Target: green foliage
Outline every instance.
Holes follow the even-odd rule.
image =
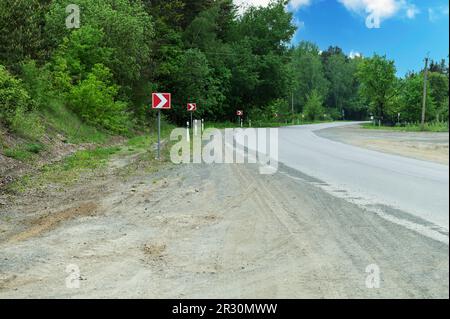
[[[65,142],[77,144],[89,142],[92,143],[105,143],[109,137],[107,132],[98,129],[82,121],[75,113],[71,111],[65,106],[63,104],[61,100],[56,99],[51,101],[50,108],[44,110],[42,113],[48,126],[52,127],[58,133],[65,137]]]
[[[23,162],[29,160],[32,156],[32,154],[24,150],[20,149],[12,148],[14,149],[7,149],[4,151],[4,155],[11,158],[18,160]]]
[[[115,100],[118,92],[118,87],[110,82],[111,76],[110,70],[100,64],[96,64],[85,80],[81,81],[79,85],[73,87],[69,95],[69,102],[70,108],[86,122],[116,133],[127,133],[128,117],[126,110],[127,106],[125,102]]]
[[[328,109],[327,111],[333,118],[338,119],[347,118],[360,119],[364,119],[366,115],[366,108],[362,104],[358,96],[359,83],[356,74],[357,68],[362,59],[357,57],[351,58],[345,56],[339,47],[331,47],[326,51],[322,52],[321,56],[324,66],[325,76],[329,84],[329,89],[325,101]]]
[[[140,77],[142,70],[149,63],[150,42],[153,37],[153,25],[150,17],[145,11],[141,1],[113,0],[99,0],[95,1],[87,0],[79,0],[76,2],[79,6],[81,11],[81,25],[85,28],[100,30],[104,33],[103,42],[102,46],[114,50],[114,54],[109,61],[97,61],[94,63],[103,63],[112,70],[116,82],[123,86],[132,84],[137,81]],[[46,34],[50,42],[54,47],[58,47],[64,38],[72,32],[65,27],[65,22],[66,16],[65,9],[67,5],[74,2],[70,0],[56,0],[51,3],[50,8],[46,15]]]
[[[55,71],[67,73],[70,79],[70,83],[74,84],[78,83],[86,78],[96,64],[111,65],[111,58],[113,54],[113,49],[104,46],[105,38],[103,31],[89,26],[85,26],[72,32],[69,36],[64,38],[62,43],[59,47],[54,56],[54,61]],[[61,88],[67,87],[68,85],[61,85]]]
[[[394,90],[396,81],[396,69],[393,61],[388,60],[385,56],[380,56],[376,54],[371,58],[363,59],[358,66],[357,76],[361,84],[360,89],[361,96],[369,103],[371,111],[378,119],[385,120],[389,110],[391,99],[395,94]]]
[[[35,111],[30,111],[26,112],[23,108],[18,108],[15,113],[11,121],[10,126],[11,130],[20,136],[33,140],[37,141],[43,136],[45,132],[45,128],[42,123],[39,114]]]
[[[19,109],[22,113],[26,111],[31,110],[31,101],[30,97],[24,87],[22,82],[14,77],[0,64],[0,120],[6,124],[10,125]]]
[[[120,147],[108,147],[104,148],[97,148],[93,150],[85,150],[76,152],[75,154],[65,159],[61,164],[60,170],[67,171],[77,169],[92,169],[100,167],[105,164],[107,159],[112,155],[120,151]]]
[[[180,124],[186,116],[185,110],[187,102],[196,102],[199,107],[197,114],[199,116],[206,116],[211,117],[218,116],[212,111],[221,112],[218,109],[224,98],[220,91],[219,85],[215,80],[213,76],[206,57],[199,49],[188,49],[179,59],[175,76],[176,79],[175,84],[180,93],[174,98],[174,111],[171,116]]]
[[[449,113],[449,80],[448,76],[442,73],[434,72],[430,72],[428,76],[430,89],[430,94],[435,104],[436,108],[436,117],[439,119],[448,119]],[[446,70],[445,65],[440,64],[440,69]]]
[[[393,131],[416,132],[424,131],[429,132],[448,132],[449,130],[448,122],[441,122],[436,121],[432,122],[425,123],[423,129],[419,122],[413,123],[404,124],[393,126],[382,126],[371,124],[362,124],[362,127],[366,129],[387,130]]]
[[[118,0],[76,0],[81,10],[81,29],[67,29],[65,25],[67,14],[65,10],[71,0],[35,0],[25,1],[5,0],[0,3],[0,61],[5,67],[0,66],[0,120],[5,128],[36,144],[44,134],[62,134],[68,142],[105,142],[111,134],[125,134],[135,129],[154,128],[155,112],[148,112],[152,92],[172,92],[173,111],[164,112],[164,118],[181,125],[189,118],[186,102],[195,102],[199,105],[195,117],[217,122],[234,121],[236,109],[244,109],[247,119],[255,124],[272,126],[325,119],[353,119],[366,119],[369,111],[387,123],[394,123],[399,111],[404,121],[418,121],[421,105],[420,74],[402,79],[396,77],[394,63],[379,55],[368,58],[348,58],[339,47],[331,47],[323,52],[314,43],[306,42],[290,47],[296,29],[285,0],[272,0],[268,6],[254,6],[239,14],[232,0],[144,0],[140,1]],[[448,118],[448,69],[446,61],[430,64],[427,120]],[[20,149],[17,157],[26,156],[34,151]],[[290,105],[292,96],[294,107],[293,113]]]
[[[22,82],[12,76],[0,64],[0,120],[10,128],[14,132],[22,136],[35,140],[39,139],[44,134],[44,128],[41,123],[39,116],[35,113],[32,101]]]
[[[27,58],[41,59],[45,56],[44,37],[41,26],[43,24],[46,1],[34,0],[21,1],[13,0],[2,0],[0,3],[0,64],[3,64],[11,70],[18,71],[20,63]]]
[[[423,74],[416,74],[406,78],[403,82],[403,86],[401,91],[399,100],[400,104],[398,110],[401,114],[401,122],[417,122],[421,120],[423,101],[423,93],[424,79]],[[426,115],[428,119],[434,119],[435,115],[435,104],[430,93],[430,89],[428,84],[427,107],[427,111]],[[394,118],[396,115],[394,113]]]
[[[27,144],[22,144],[12,148],[6,148],[4,151],[4,155],[8,157],[16,159],[22,161],[26,161],[30,159],[34,154],[38,154],[39,153],[44,149],[44,145],[40,143],[25,143]]]
[[[301,110],[308,100],[308,96],[315,90],[317,94],[323,96],[327,95],[329,83],[325,77],[324,71],[318,47],[310,42],[301,42],[298,47],[295,48],[292,54],[291,69],[293,73],[293,86],[295,106],[296,110]]]
[[[107,163],[109,158],[120,151],[120,147],[100,147],[95,149],[79,151],[63,160],[64,161],[46,165],[41,168],[38,174],[32,175],[26,175],[9,185],[9,190],[15,192],[22,192],[29,188],[36,188],[51,183],[66,185],[70,185],[78,181],[84,172],[90,171],[104,167]],[[26,155],[29,160],[31,155]]]
[[[50,72],[47,68],[37,66],[36,61],[32,60],[25,60],[21,65],[21,70],[20,74],[23,81],[23,85],[39,110],[46,109],[49,105],[51,100],[56,94],[53,89],[52,84],[52,76]]]
[[[304,113],[307,119],[310,120],[314,121],[318,120],[324,116],[323,102],[323,98],[317,90],[313,90],[310,95],[308,95],[306,104],[305,105]]]
[[[291,111],[287,102],[285,99],[276,99],[266,107],[264,108],[262,114],[259,110],[257,111],[255,110],[254,114],[250,117],[256,119],[260,119],[267,122],[273,121],[279,118],[285,118],[285,117],[290,115]],[[259,117],[257,113],[261,114]]]

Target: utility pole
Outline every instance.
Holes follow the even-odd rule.
[[[421,129],[423,130],[425,126],[426,105],[427,95],[427,85],[428,67],[428,62],[429,60],[428,55],[425,59],[424,79],[423,98],[422,114],[421,119]]]

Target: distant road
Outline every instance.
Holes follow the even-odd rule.
[[[345,192],[348,198],[354,198],[369,205],[389,206],[416,216],[425,221],[430,222],[448,231],[449,223],[449,166],[387,154],[337,142],[317,136],[314,132],[322,129],[339,126],[356,124],[354,123],[328,123],[324,124],[284,127],[279,130],[279,161],[287,166],[327,183],[327,187],[337,192]]]

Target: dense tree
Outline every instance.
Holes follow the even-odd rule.
[[[361,82],[360,91],[363,98],[366,99],[370,106],[373,113],[378,119],[385,120],[388,113],[391,100],[395,93],[396,69],[393,61],[389,60],[384,56],[380,56],[376,54],[371,58],[368,58],[361,61],[359,65],[357,74],[360,82]]]
[[[329,57],[325,65],[325,73],[329,83],[329,91],[328,93],[330,105],[337,110],[342,111],[349,106],[349,101],[352,96],[354,87],[353,85],[355,74],[354,64],[348,63],[348,59],[342,54],[334,54]]]
[[[412,122],[420,122],[421,120],[422,109],[423,99],[423,87],[424,79],[423,74],[415,74],[403,80],[402,89],[399,96],[400,106],[397,111],[401,113],[401,121]],[[431,95],[430,87],[428,84],[427,107],[427,111],[426,115],[427,119],[431,120],[435,118],[435,104]]]
[[[445,59],[443,59],[439,62],[437,62],[433,60],[430,62],[429,71],[432,72],[438,73],[449,76],[449,68]]]
[[[444,74],[435,72],[431,72],[428,76],[431,96],[436,106],[436,117],[440,120],[448,120],[449,100],[449,78]]]
[[[420,112],[420,74],[412,73],[403,79],[396,77],[394,63],[381,56],[349,58],[339,46],[332,46],[322,52],[316,44],[304,41],[292,46],[291,41],[296,30],[292,14],[286,8],[287,0],[273,0],[266,6],[253,6],[239,13],[232,0],[80,0],[76,2],[81,10],[81,26],[77,29],[66,29],[66,7],[72,0],[39,0],[21,1],[5,0],[0,3],[0,64],[7,66],[2,68],[3,88],[0,104],[1,121],[9,127],[21,122],[32,123],[36,118],[27,117],[28,111],[70,109],[85,122],[111,132],[123,133],[134,125],[140,127],[154,116],[155,112],[148,112],[152,92],[163,91],[172,92],[173,110],[165,113],[171,122],[184,124],[189,115],[185,109],[187,102],[196,102],[199,107],[196,116],[219,121],[235,119],[235,109],[241,109],[255,121],[283,121],[297,118],[302,111],[311,120],[321,119],[325,115],[335,119],[366,119],[369,111],[385,122],[393,123],[397,113],[402,112],[405,120],[416,121]],[[440,62],[431,61],[429,76],[429,104],[427,120],[448,118],[448,67],[444,59]],[[10,97],[15,95],[21,107],[15,107]]]
[[[44,26],[44,16],[47,1],[31,0],[26,1],[8,0],[2,0],[0,3],[0,62],[7,67],[18,73],[20,62],[28,58],[42,60],[46,54],[44,43],[43,24]]]
[[[323,118],[324,114],[323,103],[323,99],[319,92],[315,89],[309,94],[308,93],[307,99],[304,110],[304,113],[307,119],[313,121],[320,120],[318,119]]]
[[[199,49],[188,49],[179,59],[175,76],[175,83],[176,91],[173,91],[174,95],[174,109],[170,116],[179,123],[183,123],[183,119],[187,117],[186,108],[186,103],[191,102],[197,103],[199,107],[197,115],[208,115],[212,118],[223,116],[223,112],[219,110],[224,98],[219,89],[218,84],[212,76],[212,71],[208,64],[206,56]]]
[[[131,88],[140,78],[143,70],[149,62],[150,52],[150,44],[154,34],[153,29],[153,24],[149,15],[145,12],[144,7],[140,1],[117,0],[100,0],[96,1],[84,0],[77,1],[81,12],[81,26],[94,28],[100,30],[104,33],[103,42],[103,46],[108,47],[114,50],[114,54],[108,62],[108,66],[113,72],[115,81],[124,88]],[[72,31],[66,28],[65,23],[66,16],[65,7],[73,2],[69,0],[56,0],[51,3],[48,13],[46,15],[46,24],[45,31],[48,43],[56,48],[60,45],[64,38],[68,36]]]
[[[293,85],[295,108],[300,112],[305,105],[309,95],[315,90],[319,95],[323,97],[327,95],[329,84],[325,77],[324,70],[319,49],[315,44],[308,42],[302,42],[292,51],[291,71],[293,75]]]

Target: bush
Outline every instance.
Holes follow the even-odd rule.
[[[23,137],[33,140],[38,140],[44,135],[45,129],[41,122],[39,116],[33,111],[26,111],[22,108],[18,108],[15,113],[11,121],[10,127],[12,131]]]
[[[323,104],[323,100],[317,90],[313,90],[310,95],[308,95],[306,104],[304,110],[305,115],[308,120],[315,121],[323,117],[324,113]]]
[[[31,101],[29,96],[27,92],[24,88],[21,81],[15,78],[0,64],[0,120],[8,126],[10,125],[18,109],[25,111],[31,109]]]
[[[127,125],[129,121],[126,113],[127,103],[120,101],[115,101],[119,88],[111,83],[111,74],[109,69],[100,64],[96,64],[93,68],[92,72],[77,86],[73,87],[69,95],[69,107],[86,122],[115,133],[124,133],[128,130]]]
[[[403,89],[399,98],[400,106],[398,109],[401,114],[401,121],[414,122],[421,121],[423,100],[423,87],[424,79],[422,74],[417,74],[407,78],[404,83]],[[436,113],[436,109],[435,104],[432,98],[431,93],[430,86],[428,85],[426,107],[426,120],[434,120]],[[394,120],[397,114],[393,114]]]
[[[48,107],[49,104],[54,95],[53,90],[51,83],[51,75],[49,71],[46,67],[39,68],[34,60],[29,60],[21,63],[21,77],[23,81],[24,86],[31,97],[40,110],[41,109]]]

